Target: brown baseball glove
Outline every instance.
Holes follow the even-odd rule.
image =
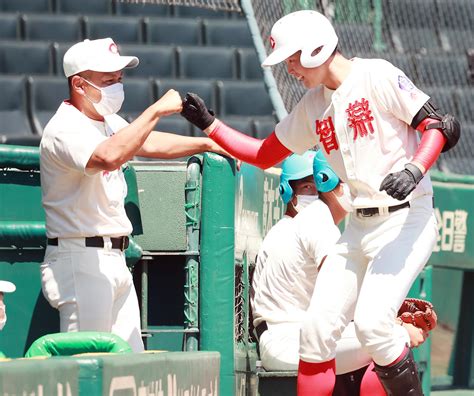
[[[431,302],[425,300],[412,298],[408,298],[404,300],[398,312],[398,319],[405,323],[411,324],[421,329],[426,332],[433,330],[437,324],[437,315]]]

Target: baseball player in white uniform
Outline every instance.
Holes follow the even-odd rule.
[[[410,349],[394,333],[396,324],[392,320],[415,279],[430,257],[437,235],[430,178],[426,174],[441,152],[453,148],[460,136],[460,123],[450,114],[442,115],[427,95],[417,89],[403,72],[388,62],[380,59],[347,59],[337,49],[338,38],[331,23],[320,12],[305,10],[286,15],[273,25],[271,40],[273,50],[262,65],[269,66],[285,61],[289,72],[309,89],[287,117],[278,124],[275,131],[263,140],[257,140],[229,128],[208,111],[202,99],[190,92],[184,100],[182,114],[237,158],[264,168],[279,162],[292,152],[301,153],[315,145],[319,146],[336,174],[349,186],[354,209],[342,237],[328,256],[318,275],[311,312],[302,328],[298,377],[298,395],[331,395],[335,381],[335,365],[336,343],[353,317],[357,336],[363,347],[375,362],[375,369],[389,395],[422,395],[421,383]],[[422,132],[420,140],[416,131]]]
[[[266,370],[297,370],[299,360],[300,330],[310,304],[319,267],[330,248],[336,243],[340,236],[340,232],[334,221],[340,222],[347,212],[344,207],[350,211],[350,203],[338,190],[344,190],[338,178],[327,164],[320,152],[308,151],[301,156],[293,154],[283,162],[280,180],[280,193],[287,207],[284,217],[274,225],[265,238],[258,255],[251,290],[251,302],[254,326],[259,340],[259,348],[262,365]],[[333,395],[386,395],[372,367],[366,369],[372,362],[371,358],[358,341],[353,321],[344,330],[341,339],[337,342],[336,355],[337,378]],[[397,336],[413,347],[421,344],[427,334],[410,324],[397,328]],[[314,180],[315,178],[329,207],[319,199]]]
[[[45,128],[40,145],[42,200],[46,215],[46,225],[48,244],[41,270],[43,293],[52,306],[60,310],[60,331],[98,331],[113,332],[128,341],[134,351],[139,352],[144,348],[141,336],[139,306],[131,274],[126,265],[124,254],[132,227],[123,207],[127,189],[121,166],[136,155],[160,158],[177,158],[208,150],[224,153],[222,149],[210,139],[186,137],[152,130],[161,117],[181,111],[182,101],[177,91],[171,90],[146,110],[130,124],[116,114],[120,110],[124,97],[122,82],[122,69],[138,66],[139,61],[136,57],[120,55],[112,38],[78,42],[65,53],[63,63],[65,75],[69,82],[70,98],[64,101]]]

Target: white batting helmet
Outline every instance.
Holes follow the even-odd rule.
[[[338,38],[334,29],[330,22],[325,16],[318,12],[310,10],[303,10],[288,14],[280,19],[273,25],[270,39],[273,50],[271,54],[263,61],[262,66],[271,66],[283,61],[298,51],[302,50],[300,60],[303,67],[312,68],[320,66],[329,58],[337,46]],[[313,56],[313,52],[321,47],[320,52]]]

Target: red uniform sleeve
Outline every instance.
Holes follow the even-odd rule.
[[[251,137],[231,128],[219,121],[216,127],[209,135],[210,138],[231,154],[242,161],[258,167],[264,169],[268,168],[284,160],[291,152],[281,143],[273,132],[266,138],[262,140]]]
[[[422,132],[422,137],[417,151],[412,161],[413,162],[417,162],[423,165],[426,170],[430,169],[439,156],[445,144],[447,139],[439,129],[425,129],[431,123],[437,123],[440,121],[429,118],[427,118],[418,125],[417,130]]]

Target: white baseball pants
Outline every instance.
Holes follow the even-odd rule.
[[[292,323],[268,324],[268,330],[263,333],[259,341],[260,356],[263,366],[266,370],[293,371],[298,370],[301,322]],[[336,352],[336,374],[339,375],[354,371],[370,364],[372,360],[368,354],[362,347],[356,335],[354,323],[352,321],[344,330],[342,334],[341,339],[337,341]],[[395,326],[396,336],[400,338],[402,342],[409,343],[410,341],[408,333],[403,326]]]
[[[41,267],[42,287],[44,296],[54,308],[58,309],[60,314],[60,332],[91,331],[101,331],[114,333],[128,342],[134,352],[142,352],[144,348],[141,335],[139,305],[131,274],[125,263],[125,256],[120,250],[111,248],[110,242],[103,248],[86,247],[84,238],[59,239],[58,246],[47,246],[45,258]]]
[[[432,205],[432,196],[423,196],[410,201],[410,208],[404,208],[386,215],[367,217],[352,214],[347,227],[334,249],[328,256],[319,273],[306,320],[302,325],[300,355],[302,360],[310,362],[323,362],[333,359],[336,355],[337,342],[341,337],[343,331],[350,321],[354,319],[356,334],[362,346],[378,365],[388,365],[401,355],[405,344],[400,338],[395,336],[397,326],[394,321],[400,306],[414,281],[430,257],[437,238],[437,227]]]

